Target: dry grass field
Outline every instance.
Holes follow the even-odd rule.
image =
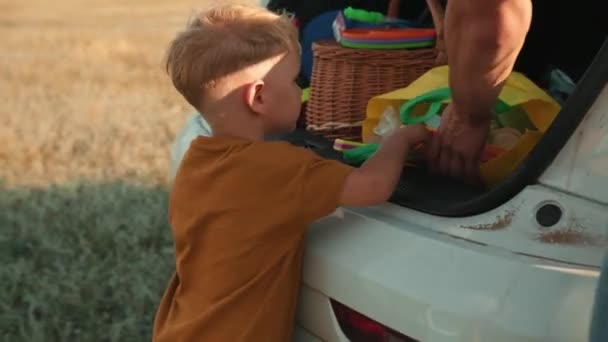
[[[168,147],[189,109],[173,89],[162,67],[164,49],[174,33],[182,27],[196,1],[136,0],[96,0],[27,1],[1,0],[0,5],[0,36],[2,41],[0,53],[0,176],[8,185],[44,185],[77,179],[98,180],[137,178],[158,184],[164,182],[166,176]]]
[[[173,89],[162,67],[163,51],[174,33],[183,27],[189,14],[207,1],[181,0],[0,0],[0,266],[0,341],[149,341],[154,311],[172,269],[172,246],[166,215],[168,158],[171,141],[191,110]]]

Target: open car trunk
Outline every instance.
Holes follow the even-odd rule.
[[[604,41],[603,45],[563,107],[551,126],[526,159],[512,175],[496,186],[488,190],[471,187],[461,182],[433,175],[421,168],[406,168],[391,199],[393,203],[433,215],[451,217],[463,217],[482,213],[497,207],[506,202],[518,193],[526,186],[534,183],[555,158],[571,136],[598,95],[606,85],[608,78],[608,42]],[[323,157],[343,161],[341,153],[333,150],[333,142],[305,131],[299,130],[278,138],[299,146],[309,148]]]

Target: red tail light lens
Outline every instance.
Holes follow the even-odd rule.
[[[365,316],[334,300],[331,300],[333,311],[343,332],[351,342],[418,342],[418,341],[393,330]]]

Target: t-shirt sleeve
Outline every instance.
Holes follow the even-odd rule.
[[[333,160],[327,160],[313,155],[305,163],[301,172],[301,176],[302,183],[299,200],[302,202],[304,219],[311,220],[315,220],[331,214],[339,205],[340,199],[347,176],[352,172],[352,167]]]
[[[282,166],[281,168],[290,179],[283,183],[287,186],[282,190],[290,192],[289,196],[286,193],[284,198],[289,198],[288,202],[285,207],[292,208],[293,216],[305,221],[314,221],[330,214],[338,208],[340,198],[346,178],[353,171],[352,167],[337,161],[325,159],[308,150],[291,146],[283,147],[287,150],[280,149],[279,153]]]

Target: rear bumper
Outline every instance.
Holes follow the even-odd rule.
[[[593,301],[599,270],[515,254],[504,250],[452,237],[418,226],[397,227],[345,209],[343,218],[332,217],[320,221],[311,228],[304,264],[303,279],[297,324],[321,340],[342,341],[343,337],[331,309],[329,298],[333,298],[361,313],[408,336],[424,342],[443,341],[587,341]]]

